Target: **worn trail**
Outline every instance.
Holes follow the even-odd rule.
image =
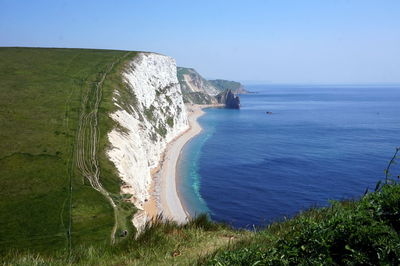
[[[98,81],[88,88],[82,99],[81,111],[77,136],[75,160],[76,166],[83,176],[90,184],[93,188],[102,194],[110,203],[114,211],[114,225],[111,234],[111,242],[115,243],[115,235],[118,223],[118,213],[117,206],[109,193],[102,185],[100,181],[100,168],[97,156],[98,154],[100,132],[98,126],[98,111],[102,96],[102,87],[107,76],[112,70],[117,63],[129,54],[129,53],[111,63],[104,72],[102,72]]]

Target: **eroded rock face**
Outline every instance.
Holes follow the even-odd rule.
[[[195,69],[189,68],[178,67],[178,79],[180,83],[183,95],[183,98],[186,103],[201,104],[210,104],[217,103],[215,97],[220,91],[208,81],[201,76]]]
[[[220,91],[207,80],[202,77],[197,71],[191,68],[188,68],[178,67],[178,78],[181,83],[182,89],[182,90],[190,92],[202,92],[211,96],[216,96],[219,92]]]
[[[218,103],[225,104],[226,109],[227,108],[234,109],[240,109],[240,98],[233,93],[232,90],[229,89],[221,93],[216,96]]]
[[[108,135],[111,146],[107,153],[110,160],[114,163],[123,182],[122,193],[132,194],[132,201],[139,210],[143,210],[143,204],[149,197],[148,191],[151,183],[151,169],[157,166],[168,142],[176,137],[188,128],[188,121],[180,87],[177,77],[177,70],[175,60],[169,57],[152,53],[139,53],[128,65],[123,74],[124,81],[126,86],[125,92],[114,90],[114,103],[119,109],[110,115],[117,125]],[[134,225],[139,229],[146,221],[146,215],[139,211],[135,216],[133,220]]]
[[[226,108],[239,108],[240,104],[239,98],[234,97],[238,94],[244,94],[249,93],[242,84],[238,82],[219,79],[215,80],[206,80],[195,70],[191,68],[178,67],[178,79],[180,83],[183,95],[183,98],[186,103],[201,104],[214,104],[221,103],[225,104],[228,99]],[[229,94],[232,93],[233,97]]]

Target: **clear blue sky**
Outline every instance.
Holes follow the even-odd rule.
[[[213,1],[172,1],[133,0],[129,1],[39,0],[0,0],[0,46],[70,47],[99,48],[153,51],[172,56],[177,60],[178,65],[196,68],[204,77],[251,81],[269,81],[278,83],[341,82],[400,82],[400,0],[313,0]]]

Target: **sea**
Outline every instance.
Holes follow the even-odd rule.
[[[192,216],[207,212],[213,221],[228,223],[237,228],[259,228],[273,222],[289,218],[309,208],[328,206],[332,200],[358,199],[367,191],[374,191],[377,181],[385,179],[385,170],[397,147],[400,147],[400,85],[276,85],[247,85],[246,88],[254,93],[241,96],[241,110],[209,108],[205,110],[206,114],[199,119],[203,131],[184,146],[178,166],[179,178],[179,193],[184,205]],[[396,179],[400,172],[400,167],[393,164],[389,170],[392,179]]]

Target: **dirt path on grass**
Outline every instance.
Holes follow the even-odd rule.
[[[117,207],[109,192],[103,187],[100,181],[100,166],[97,158],[100,133],[98,126],[98,111],[102,96],[102,90],[103,84],[107,76],[112,70],[115,64],[127,56],[130,53],[126,53],[125,55],[119,58],[110,64],[104,72],[100,72],[99,80],[89,87],[83,97],[82,101],[76,145],[76,166],[92,187],[103,195],[110,203],[114,211],[114,225],[111,234],[111,242],[115,243],[115,234],[117,229],[118,219],[118,214]]]

